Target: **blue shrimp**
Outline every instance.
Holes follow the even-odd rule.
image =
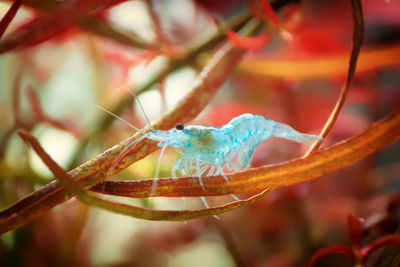
[[[300,133],[288,125],[274,121],[259,115],[251,114],[243,114],[229,121],[226,125],[219,127],[196,125],[187,125],[177,124],[175,128],[168,131],[153,130],[145,137],[158,142],[158,146],[164,148],[168,146],[176,148],[183,155],[176,159],[172,168],[172,177],[177,177],[178,169],[184,175],[197,177],[202,188],[205,189],[203,183],[202,176],[208,169],[207,176],[221,174],[228,183],[230,182],[224,172],[224,168],[235,171],[244,170],[250,168],[250,161],[255,149],[262,141],[272,137],[278,137],[305,144],[310,144],[311,142],[321,140],[321,137],[314,135]],[[207,203],[202,196],[205,206],[208,207]]]
[[[173,147],[183,155],[176,159],[173,165],[171,173],[173,178],[178,177],[178,171],[185,176],[193,176],[198,178],[199,183],[203,190],[205,189],[202,179],[202,175],[210,176],[220,174],[229,184],[230,182],[225,174],[224,169],[236,171],[249,169],[250,165],[250,161],[256,147],[263,141],[271,137],[277,137],[287,139],[292,141],[309,145],[314,141],[320,141],[321,137],[314,135],[300,133],[288,125],[254,114],[243,114],[233,119],[224,126],[218,127],[199,125],[189,125],[177,124],[176,127],[167,131],[158,130],[154,130],[145,115],[147,123],[151,129],[151,132],[146,133],[139,129],[112,113],[98,106],[101,109],[117,118],[143,134],[144,135],[126,148],[129,149],[143,139],[147,138],[158,142],[158,146],[162,148],[156,169],[156,178],[158,178],[160,160],[166,147]],[[200,197],[206,208],[210,207],[204,197]],[[152,191],[153,193],[157,184],[154,181]],[[184,202],[185,198],[183,198],[182,209],[184,206]],[[231,195],[236,199],[238,197]]]

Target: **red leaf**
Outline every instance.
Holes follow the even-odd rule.
[[[339,52],[344,50],[345,46],[331,34],[325,31],[308,27],[307,29],[302,30],[295,33],[292,45],[295,52],[315,54],[331,54]]]
[[[351,214],[348,217],[348,222],[350,233],[350,234],[354,247],[358,250],[361,248],[362,234],[365,221],[364,219],[360,218],[357,217]]]
[[[350,247],[343,245],[333,245],[321,249],[316,252],[308,262],[306,267],[311,267],[315,265],[317,261],[331,254],[336,254],[338,253],[347,255],[351,260],[353,264],[354,262],[354,255],[352,250]]]
[[[270,37],[266,32],[258,36],[250,37],[244,37],[229,29],[226,32],[226,34],[230,43],[232,43],[235,47],[247,50],[256,50],[261,48],[262,47],[269,41]]]
[[[49,14],[34,18],[30,21],[15,31],[7,35],[0,43],[0,54],[13,50],[23,48],[34,46],[66,31],[73,27],[80,20],[85,17],[96,15],[108,8],[127,0],[104,0],[100,1],[84,0],[74,2],[74,4],[67,4]]]
[[[271,6],[269,2],[265,0],[261,0],[261,5],[265,12],[266,17],[276,26],[278,26],[280,23],[280,21],[277,15]]]
[[[250,0],[249,3],[249,7],[251,11],[254,16],[260,18],[261,20],[273,22],[271,23],[275,26],[277,26],[280,24],[280,20],[271,6],[268,1],[264,0],[260,0],[262,11],[259,7],[255,0]]]
[[[399,247],[400,249],[400,235],[388,235],[376,240],[367,246],[361,249],[360,253],[364,262],[365,262],[369,255],[376,250],[377,250],[384,247],[391,246]]]

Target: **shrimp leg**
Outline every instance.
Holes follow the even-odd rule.
[[[210,167],[209,172],[208,171],[207,176],[211,176],[215,174],[216,167],[215,166],[215,165],[212,164]]]
[[[182,168],[182,162],[181,164],[182,160],[182,157],[181,157],[177,159],[174,164],[171,171],[172,178],[175,179],[178,177],[177,172],[179,168]],[[181,209],[184,210],[186,197],[182,197]]]
[[[216,159],[215,162],[215,164],[218,170],[218,173],[221,174],[225,181],[229,184],[231,184],[230,181],[224,172],[222,167],[219,163],[218,159]],[[230,194],[232,198],[233,198],[238,201],[240,200],[236,195],[232,194]]]
[[[171,170],[171,174],[173,179],[176,179],[178,177],[177,172],[179,168],[180,168],[182,164],[181,163],[181,157],[177,159],[176,160]]]
[[[200,160],[198,156],[196,159],[196,166],[197,174],[196,172],[201,188],[202,186],[203,191],[205,191],[204,185],[202,180],[201,175],[202,174],[200,168]]]
[[[167,146],[168,145],[164,145],[161,150],[159,158],[157,164],[155,173],[155,177],[154,177],[152,186],[150,195],[153,195],[155,191],[158,181],[160,168],[161,160],[162,157]]]
[[[174,179],[178,177],[177,175],[178,169],[182,170],[181,173],[182,174],[186,176],[191,175],[196,175],[199,180],[200,185],[202,186],[203,190],[205,190],[204,187],[201,177],[200,164],[200,160],[196,158],[196,164],[198,167],[195,174],[192,174],[190,166],[191,166],[191,162],[183,156],[176,160],[172,168],[171,174]],[[205,198],[206,197],[201,196],[200,198],[206,208],[209,208],[209,206]],[[186,197],[182,197],[182,202],[181,209],[184,210]]]
[[[201,177],[202,173],[200,169],[200,160],[198,156],[196,159],[196,168],[197,172],[196,174],[200,184],[203,190],[204,192],[205,190],[204,185]],[[203,196],[200,197],[200,198],[206,208],[209,208],[209,206],[207,202],[205,197]]]

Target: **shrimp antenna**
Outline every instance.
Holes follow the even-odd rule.
[[[146,114],[143,107],[140,102],[137,96],[132,90],[133,89],[129,88],[129,91],[134,98],[137,103],[138,104],[141,111],[149,128],[153,131],[154,131],[154,129],[151,124],[149,119]]]
[[[90,103],[92,104],[98,108],[109,114],[113,116],[124,123],[132,128],[138,132],[142,133],[142,134],[146,135],[146,133],[140,129],[133,125],[128,122],[115,114],[108,110],[94,103]]]

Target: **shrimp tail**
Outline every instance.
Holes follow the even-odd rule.
[[[308,145],[312,143],[313,141],[317,141],[321,140],[321,137],[317,136],[318,135],[305,134],[298,132],[288,125],[281,123],[277,122],[276,121],[272,131],[271,136],[288,139],[295,142],[302,143]]]

